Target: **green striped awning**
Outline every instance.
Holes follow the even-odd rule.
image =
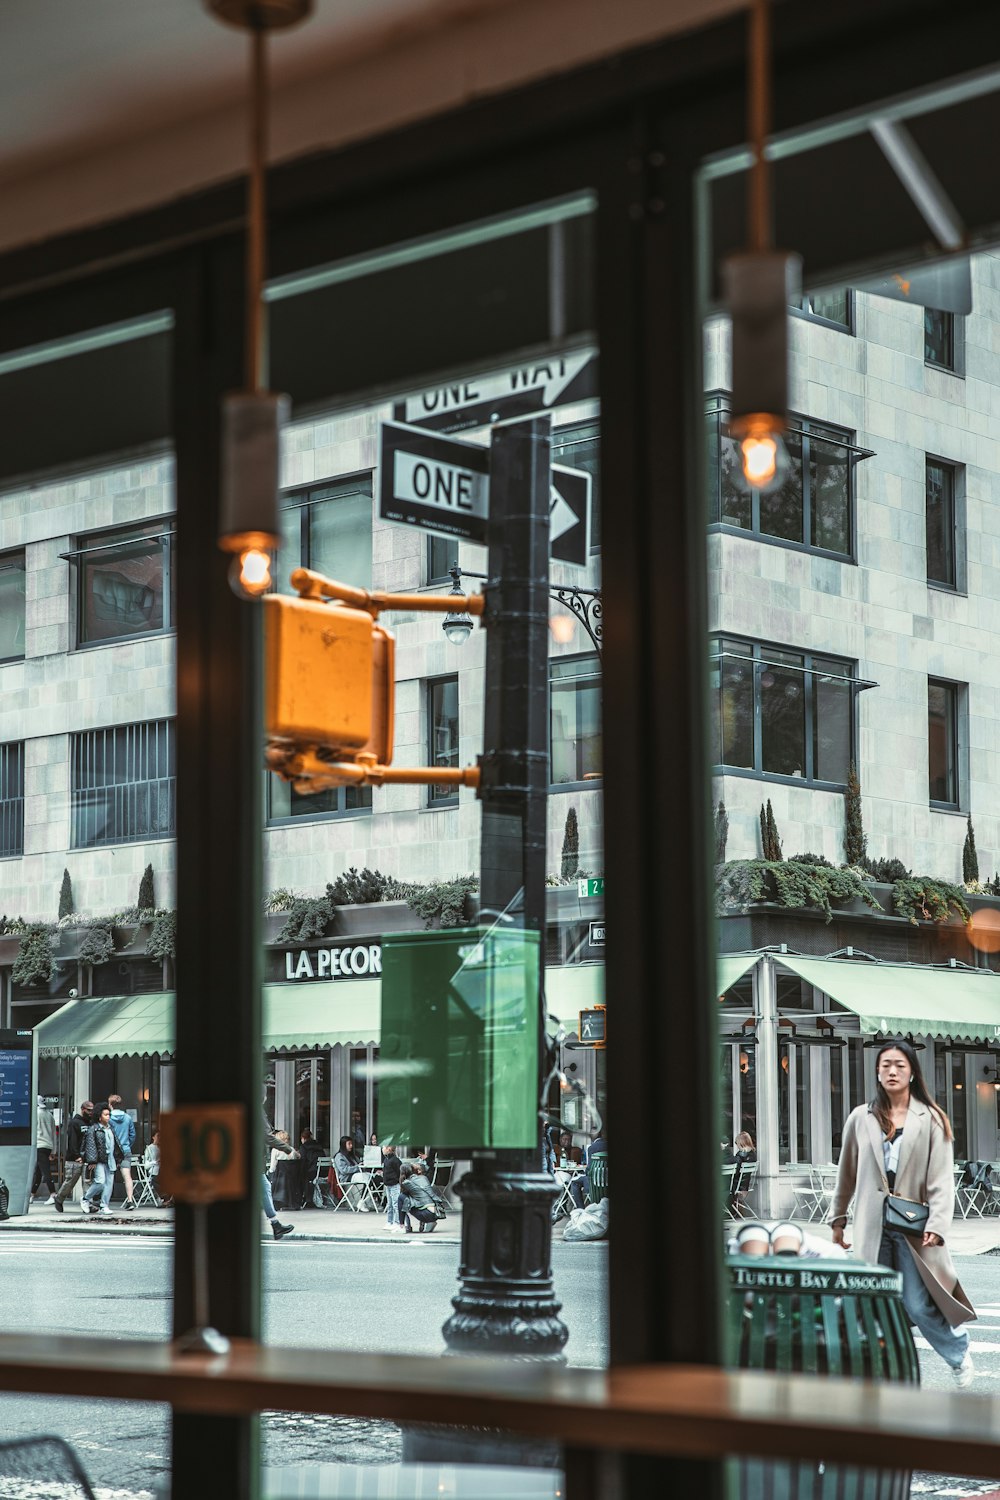
[[[777,961],[859,1016],[863,1033],[909,1033],[966,1041],[994,1041],[1000,1039],[1000,976],[990,971],[924,967],[832,959],[807,959],[775,954]]]
[[[717,957],[717,988],[720,996],[737,983],[760,959],[760,952],[736,955],[721,955]]]
[[[265,985],[263,989],[263,1042],[265,1051],[313,1049],[341,1044],[362,1047],[379,1042],[381,1027],[381,981],[377,979],[337,980],[326,982]]]
[[[152,994],[72,1000],[36,1027],[40,1057],[94,1057],[143,1056],[172,1054],[174,1050],[174,996],[172,992],[157,992]]]

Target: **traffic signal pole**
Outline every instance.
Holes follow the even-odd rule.
[[[545,876],[548,784],[548,657],[550,417],[534,418],[494,428],[490,454],[490,533],[484,733],[485,752],[482,761],[481,922],[524,927],[539,932],[539,1095],[546,1070],[544,1018]],[[472,1169],[455,1187],[463,1206],[460,1288],[443,1331],[449,1352],[505,1355],[561,1363],[568,1334],[554,1292],[551,1261],[552,1209],[557,1189],[552,1177],[542,1171],[540,1119],[531,1149],[473,1153]]]

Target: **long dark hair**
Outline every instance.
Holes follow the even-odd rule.
[[[341,1136],[339,1148],[340,1152],[346,1155],[352,1154],[354,1146],[353,1136]]]
[[[911,1068],[910,1095],[929,1108],[933,1117],[937,1117],[947,1140],[953,1139],[953,1131],[947,1114],[931,1097],[927,1089],[915,1049],[909,1041],[899,1038],[882,1043],[876,1055],[876,1074],[882,1055],[890,1050],[900,1050]],[[888,1095],[876,1077],[876,1093],[872,1111],[884,1135],[891,1140],[896,1130],[892,1120],[891,1105]]]

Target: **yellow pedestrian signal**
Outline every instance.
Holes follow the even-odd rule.
[[[265,731],[269,742],[321,748],[337,757],[353,761],[361,753],[372,755],[377,762],[391,764],[393,745],[394,684],[394,637],[366,611],[293,596],[271,595],[264,598],[265,684]]]
[[[459,605],[480,616],[484,607],[484,596],[398,595],[369,591],[327,579],[309,570],[296,569],[290,577],[296,596],[268,595],[264,600],[266,766],[304,795],[343,785],[399,783],[479,786],[479,767],[393,768],[395,642],[393,635],[376,620],[380,609],[429,610],[452,613]]]

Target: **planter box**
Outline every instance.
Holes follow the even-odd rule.
[[[379,936],[386,934],[420,930],[424,925],[422,920],[404,900],[336,907],[331,937]]]
[[[20,934],[0,935],[0,965],[9,965],[14,963],[18,955],[20,944]]]

